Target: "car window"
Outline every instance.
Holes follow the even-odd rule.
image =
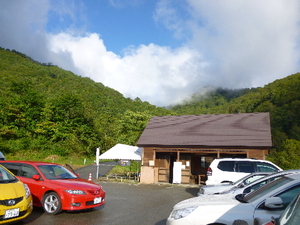
[[[244,180],[243,184],[247,185],[261,178],[265,177],[265,175],[254,175]]]
[[[260,172],[277,172],[278,170],[279,169],[274,166],[268,163],[260,162],[258,162],[257,165],[257,171]]]
[[[46,177],[48,179],[76,179],[77,177],[70,171],[64,167],[63,167],[59,165],[40,165],[42,166],[38,166],[38,167]]]
[[[236,172],[243,172],[250,173],[255,172],[255,167],[254,163],[246,162],[237,162],[236,165]]]
[[[285,209],[291,201],[299,194],[300,190],[300,185],[298,185],[294,187],[289,189],[288,190],[284,192],[279,194],[280,195],[276,195],[276,197],[280,197],[283,201],[283,205]]]
[[[273,190],[277,189],[279,187],[292,181],[292,179],[288,177],[282,177],[280,178],[275,180],[252,192],[251,192],[245,196],[244,196],[243,200],[244,202],[248,202],[250,203],[261,197],[266,195]]]
[[[279,220],[280,223],[278,224],[298,225],[299,225],[300,217],[299,208],[300,210],[300,200],[299,202],[300,196],[297,196],[293,201],[286,209],[280,217]]]
[[[232,161],[223,161],[219,162],[219,163],[217,168],[223,171],[233,172],[234,170],[234,163],[236,162]]]
[[[23,164],[22,167],[20,174],[20,176],[28,178],[32,178],[33,175],[39,174],[36,169],[32,166],[31,165]]]
[[[18,180],[12,175],[2,167],[0,167],[0,183],[6,183],[17,182]]]
[[[261,187],[275,180],[280,178],[281,177],[283,176],[276,176],[278,177],[273,177],[268,179],[264,179],[260,182],[254,183],[256,184],[251,185],[244,190],[243,193],[246,194],[256,190]]]
[[[264,181],[254,184],[246,188],[243,192],[244,194],[249,193],[267,184],[268,183],[267,180],[264,180]]]
[[[5,167],[11,172],[15,175],[17,176],[19,171],[21,167],[21,166],[20,164],[12,163],[0,163]]]

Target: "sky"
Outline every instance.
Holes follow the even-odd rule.
[[[244,88],[261,87],[276,80],[300,72],[300,1],[295,0],[186,0],[41,0],[0,0],[0,47],[21,52],[41,63],[51,63],[82,77],[88,77],[120,92],[126,97],[137,98],[157,106],[167,106],[180,103],[190,97],[193,93],[198,92],[210,86],[234,89]]]

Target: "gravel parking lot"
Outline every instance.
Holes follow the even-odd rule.
[[[22,222],[16,224],[21,225],[28,224],[33,225],[54,225],[80,225],[84,224],[89,225],[97,225],[101,224],[114,225],[122,225],[126,224],[135,225],[166,225],[166,220],[175,204],[180,201],[197,195],[198,190],[198,186],[186,186],[166,184],[161,185],[153,184],[133,184],[114,182],[103,182],[99,182],[107,192],[105,208],[100,209],[96,209],[84,211],[72,212],[63,212],[57,215],[49,215],[43,212],[43,210],[39,208],[35,208],[32,214]]]
[[[63,212],[57,215],[48,215],[40,208],[35,208],[32,214],[23,221],[16,224],[45,225],[70,225],[83,225],[81,224],[92,225],[104,224],[111,225],[122,225],[126,224],[135,225],[166,225],[166,220],[172,210],[173,206],[178,202],[185,199],[196,196],[200,188],[196,185],[191,186],[187,185],[157,184],[148,184],[100,181],[93,178],[94,182],[101,184],[106,192],[106,203],[104,208],[73,212]],[[88,176],[89,171],[95,171],[95,167],[94,165],[89,169],[88,167],[80,169],[78,172],[83,176]],[[109,171],[109,166],[102,165],[102,172],[106,166]]]
[[[166,223],[166,220],[175,204],[180,201],[197,195],[198,187],[194,186],[182,186],[166,184],[161,185],[145,184],[132,185],[123,183],[101,183],[106,191],[107,189],[107,201],[106,206],[103,212],[105,216],[102,218],[114,218],[108,221],[106,220],[100,222],[112,224],[130,224],[161,225]]]

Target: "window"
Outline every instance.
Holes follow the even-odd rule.
[[[286,208],[289,203],[299,194],[300,190],[300,185],[298,185],[294,187],[282,193],[281,193],[275,197],[280,197],[283,201],[284,208]]]
[[[0,163],[15,175],[17,176],[19,171],[21,167],[21,166],[20,164],[12,163]]]
[[[19,181],[18,180],[6,170],[2,167],[0,167],[0,183],[15,182]]]
[[[246,162],[237,162],[236,165],[236,172],[241,172],[250,173],[255,172],[255,167],[254,163]]]
[[[278,170],[278,168],[277,168],[272,165],[267,163],[266,163],[261,162],[257,163],[257,171],[260,172],[277,172]]]
[[[223,171],[233,172],[234,170],[234,163],[236,162],[232,161],[221,161],[220,163],[219,161],[218,168],[219,169]]]
[[[243,193],[246,194],[244,193],[249,193],[269,183],[273,181],[282,177],[283,175],[282,176],[278,175],[280,176],[269,178],[271,179],[266,179],[262,180],[262,181],[250,186],[251,187],[246,188]]]
[[[247,185],[261,178],[265,177],[265,175],[254,175],[250,177],[243,181],[245,182],[242,182],[246,185]]]
[[[293,200],[293,201],[286,210],[280,217],[279,222],[280,220],[280,224],[298,225],[300,220],[300,214],[298,213],[300,208],[300,204],[299,197],[300,199],[299,195],[298,197]]]
[[[290,178],[286,177],[281,177],[280,179],[274,180],[274,181],[267,184],[263,186],[255,191],[251,192],[243,198],[244,201],[250,203],[262,197],[263,196],[268,195],[266,194],[288,183],[294,181]]]
[[[46,177],[46,178],[51,180],[52,179],[76,179],[77,177],[71,172],[64,167],[57,165],[40,165],[42,166],[38,166],[38,167],[41,171]]]
[[[256,184],[252,185],[244,190],[243,192],[244,194],[249,193],[267,184],[268,182],[268,180],[265,180]]]
[[[38,174],[37,170],[33,167],[29,165],[24,164],[22,167],[22,169],[20,175],[20,176],[28,178],[32,178],[32,176]]]

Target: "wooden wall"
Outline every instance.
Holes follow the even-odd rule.
[[[157,154],[164,152],[167,156],[168,154],[176,155],[178,151],[181,153],[190,153],[191,157],[189,160],[191,164],[193,160],[193,155],[198,157],[207,154],[207,150],[195,149],[196,150],[186,149],[180,148],[177,152],[175,148],[170,149],[164,148],[165,150],[160,149],[158,150],[154,147],[144,147],[143,150],[142,158],[141,177],[140,181],[142,183],[169,182],[170,177],[166,174],[162,174],[164,168],[167,173],[171,173],[170,170],[170,160],[167,164],[168,158],[169,157],[161,159],[157,159],[156,152],[159,152]],[[237,155],[233,157],[239,157],[240,154],[241,157],[254,158],[264,160],[266,155],[270,151],[267,149],[233,149],[231,150],[218,149],[214,150],[209,150],[210,154],[214,153],[215,157],[227,155]],[[183,183],[188,183],[187,178],[188,176],[184,170]],[[190,170],[190,177],[194,177],[192,176],[196,174],[191,174],[191,168],[185,168]],[[184,161],[186,159],[180,159],[180,161]],[[202,170],[201,173],[205,173]]]

